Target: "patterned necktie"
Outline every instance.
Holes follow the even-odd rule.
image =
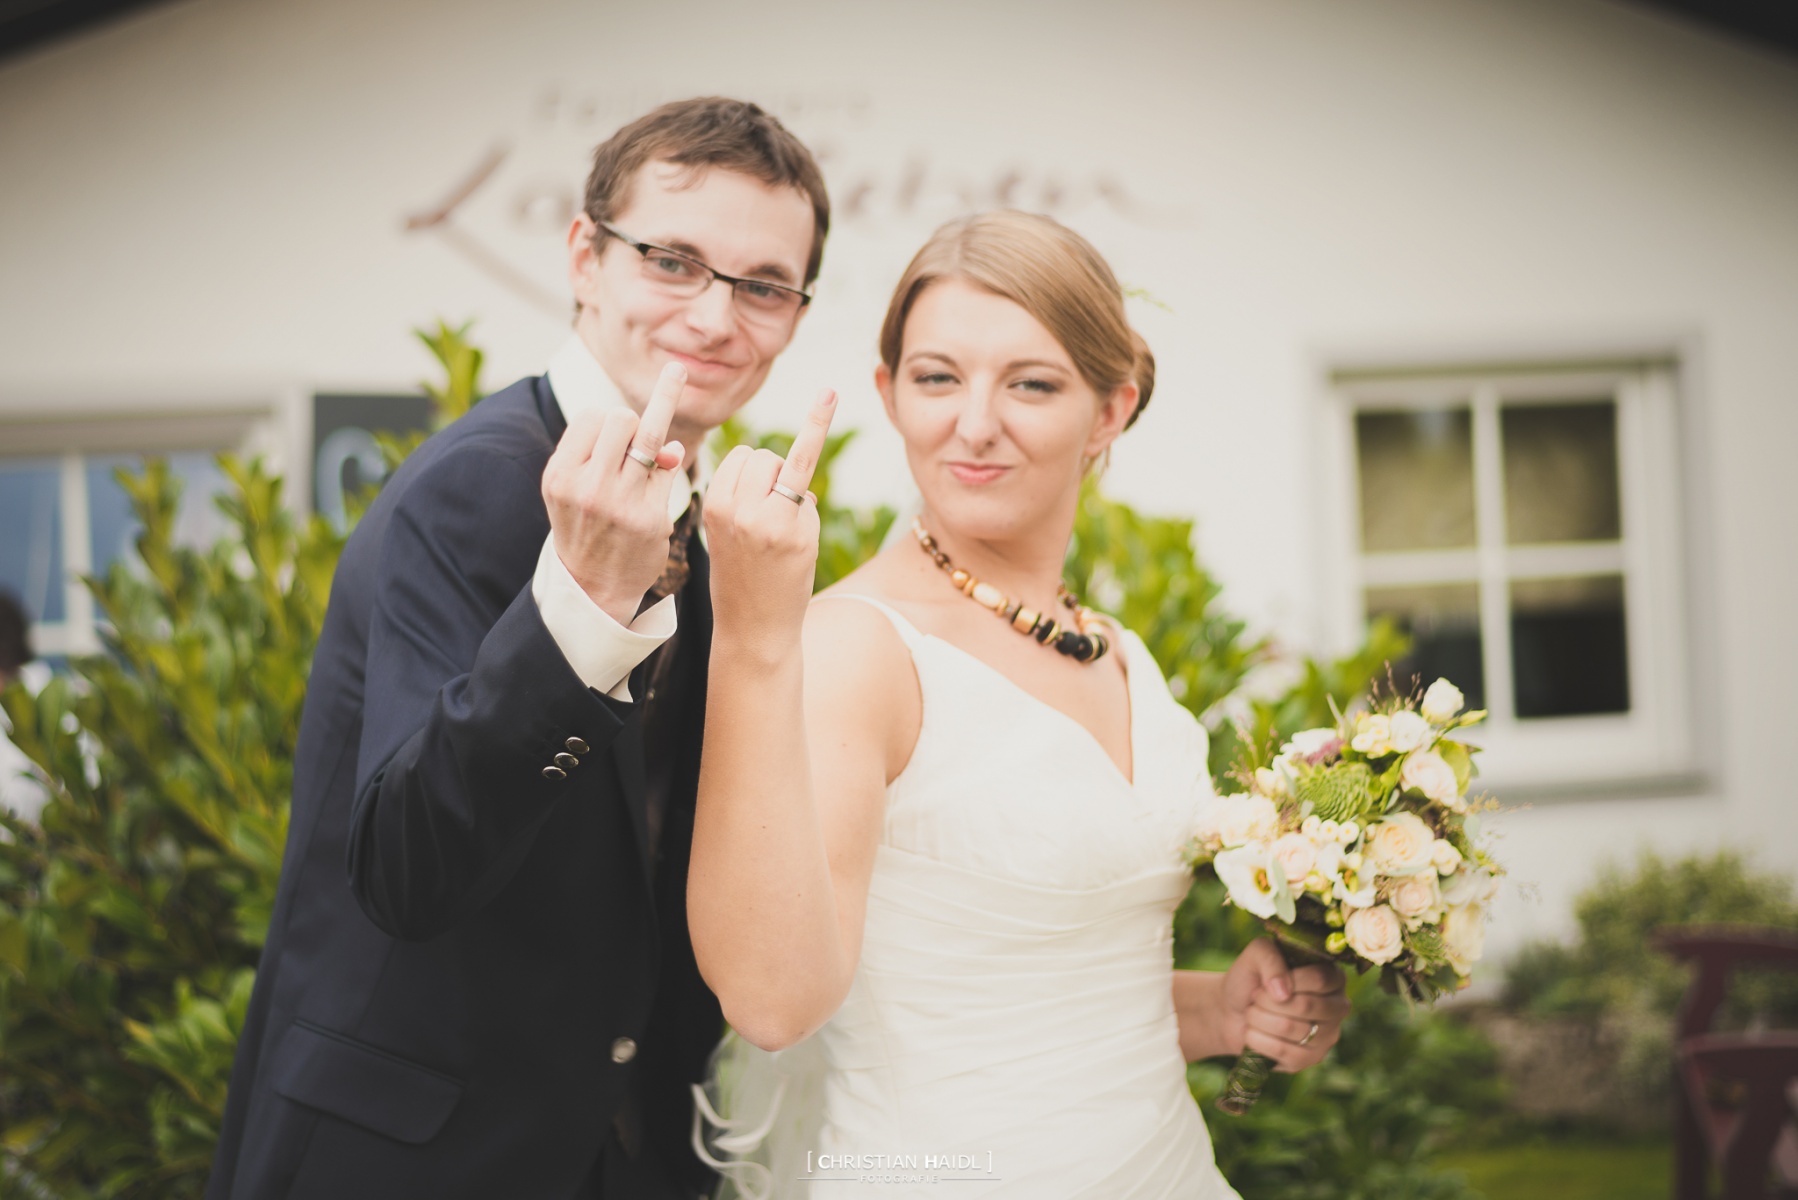
[[[650,591],[646,604],[679,592],[684,586],[690,575],[688,556],[689,543],[701,517],[701,496],[695,491],[686,510],[675,524],[670,538],[668,554],[664,570]]]

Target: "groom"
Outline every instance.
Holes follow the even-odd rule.
[[[577,332],[539,375],[492,395],[406,461],[359,524],[339,563],[300,729],[290,831],[277,901],[233,1075],[209,1200],[545,1200],[693,1198],[712,1181],[688,1147],[691,1092],[722,1029],[719,1007],[695,969],[683,908],[711,624],[705,551],[696,537],[700,441],[756,393],[804,314],[830,216],[822,176],[807,149],[755,105],[706,98],[662,106],[601,145],[567,244]]]

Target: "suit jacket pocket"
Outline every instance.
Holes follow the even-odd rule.
[[[367,1044],[308,1022],[296,1020],[283,1036],[271,1062],[272,1089],[283,1097],[341,1118],[366,1129],[404,1143],[421,1144],[430,1140],[443,1126],[462,1094],[464,1083]]]

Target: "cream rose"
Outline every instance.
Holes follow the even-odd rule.
[[[1361,957],[1375,964],[1383,964],[1391,961],[1399,955],[1403,948],[1403,925],[1397,914],[1387,905],[1378,905],[1358,910],[1348,915],[1343,931],[1348,945]]]
[[[1400,784],[1403,789],[1416,789],[1434,802],[1452,808],[1457,807],[1459,800],[1459,782],[1451,765],[1434,750],[1424,750],[1411,754],[1406,760],[1400,776]]]
[[[1271,847],[1271,853],[1280,863],[1288,881],[1296,888],[1311,874],[1316,864],[1318,849],[1316,843],[1301,833],[1288,833],[1275,840]]]
[[[1227,847],[1241,846],[1251,841],[1270,839],[1278,828],[1278,810],[1272,799],[1252,793],[1240,793],[1221,797],[1217,803],[1216,826],[1223,845]]]
[[[1443,919],[1442,932],[1445,954],[1451,966],[1462,976],[1470,974],[1473,965],[1483,954],[1486,910],[1483,904],[1474,903],[1450,908]]]
[[[1457,848],[1446,839],[1437,839],[1431,847],[1431,861],[1438,875],[1445,877],[1454,874],[1462,862],[1462,856]]]
[[[1436,725],[1446,724],[1458,714],[1465,702],[1462,692],[1445,678],[1439,678],[1426,690],[1421,703],[1421,712],[1424,719]]]
[[[1424,746],[1431,738],[1433,731],[1427,721],[1416,713],[1406,709],[1391,714],[1388,723],[1388,734],[1393,750],[1400,753],[1408,753]]]
[[[1414,875],[1403,878],[1391,891],[1387,903],[1405,920],[1409,928],[1416,928],[1419,924],[1440,918],[1442,910],[1442,899],[1436,874],[1432,871],[1421,871]]]
[[[1224,884],[1233,903],[1256,916],[1263,918],[1274,917],[1277,908],[1276,890],[1270,869],[1272,858],[1268,845],[1260,842],[1250,842],[1245,845],[1220,852],[1214,860],[1214,867],[1219,878]]]
[[[1367,852],[1376,872],[1381,875],[1397,877],[1414,875],[1431,864],[1432,844],[1436,839],[1426,824],[1414,814],[1400,811],[1387,817],[1371,828],[1368,834]]]

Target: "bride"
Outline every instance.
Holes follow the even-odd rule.
[[[739,446],[719,465],[704,507],[716,618],[688,902],[696,960],[739,1036],[765,1051],[812,1052],[822,1061],[815,1127],[782,1122],[799,1140],[763,1186],[800,1196],[938,1194],[934,1181],[961,1180],[956,1197],[1231,1197],[1185,1079],[1186,1061],[1254,1049],[1290,1072],[1315,1064],[1335,1041],[1348,1006],[1335,968],[1286,968],[1269,941],[1254,942],[1224,974],[1172,970],[1170,917],[1189,887],[1180,852],[1211,797],[1204,730],[1173,698],[1139,638],[1077,604],[1060,582],[1082,479],[1149,401],[1153,360],[1127,323],[1116,278],[1085,239],[1046,217],[999,211],[943,226],[914,258],[896,289],[882,330],[876,383],[923,499],[913,530],[814,601],[810,595],[820,524],[807,487],[836,402],[821,396],[787,460]]]

